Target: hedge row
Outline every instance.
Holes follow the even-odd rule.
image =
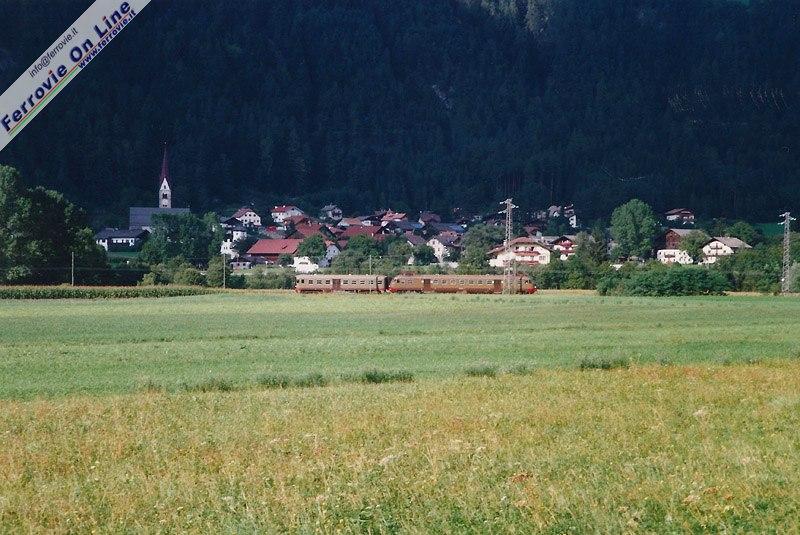
[[[649,270],[623,274],[619,273],[613,274],[598,282],[597,289],[600,294],[618,294],[632,296],[680,296],[703,295],[720,295],[732,288],[724,275],[716,271],[702,267],[685,267],[673,266],[668,268],[658,267]]]
[[[201,295],[216,292],[217,290],[199,287],[166,286],[148,287],[81,287],[59,286],[9,286],[0,288],[0,299],[105,299],[128,298],[150,298],[175,297]]]

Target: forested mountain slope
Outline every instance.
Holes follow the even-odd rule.
[[[607,215],[612,206],[635,195],[662,209],[685,205],[706,215],[773,219],[779,209],[799,206],[800,8],[795,2],[704,0],[254,0],[222,1],[155,0],[0,156],[0,162],[18,166],[30,182],[56,188],[90,210],[97,222],[113,222],[131,204],[153,204],[162,141],[170,142],[176,202],[198,210],[243,202],[267,203],[290,198],[313,207],[334,200],[350,211],[385,206],[442,210],[454,206],[481,210],[510,193],[526,207],[574,201],[585,219]],[[6,87],[89,5],[89,0],[0,0],[0,82]]]

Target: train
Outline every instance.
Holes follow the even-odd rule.
[[[383,275],[329,275],[297,275],[295,279],[295,291],[299,293],[317,293],[340,292],[365,293],[455,293],[478,294],[504,294],[506,283],[505,275],[433,275],[401,274],[393,278]],[[517,275],[512,278],[511,294],[534,294],[538,289],[526,275]]]

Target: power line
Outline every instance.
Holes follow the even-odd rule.
[[[789,274],[791,266],[791,257],[790,253],[791,243],[791,222],[795,220],[788,211],[780,216],[785,220],[779,224],[784,225],[783,256],[783,261],[781,283],[781,287],[782,293],[789,293],[791,281],[789,279]]]
[[[509,294],[514,293],[513,288],[514,281],[516,277],[516,271],[514,263],[512,259],[511,246],[511,242],[513,238],[513,209],[519,207],[513,204],[513,199],[509,198],[499,204],[506,206],[504,210],[499,213],[505,213],[505,232],[504,251],[506,258],[504,265],[504,275],[505,283],[504,292]]]

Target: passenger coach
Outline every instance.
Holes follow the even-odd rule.
[[[391,280],[389,292],[450,293],[489,294],[498,294],[503,293],[506,278],[502,275],[400,275]],[[511,293],[520,293],[531,294],[537,291],[536,287],[527,276],[519,275],[513,278]]]
[[[295,291],[300,293],[321,292],[336,292],[341,291],[363,293],[381,293],[387,291],[388,287],[388,278],[384,275],[297,275],[295,283]]]

